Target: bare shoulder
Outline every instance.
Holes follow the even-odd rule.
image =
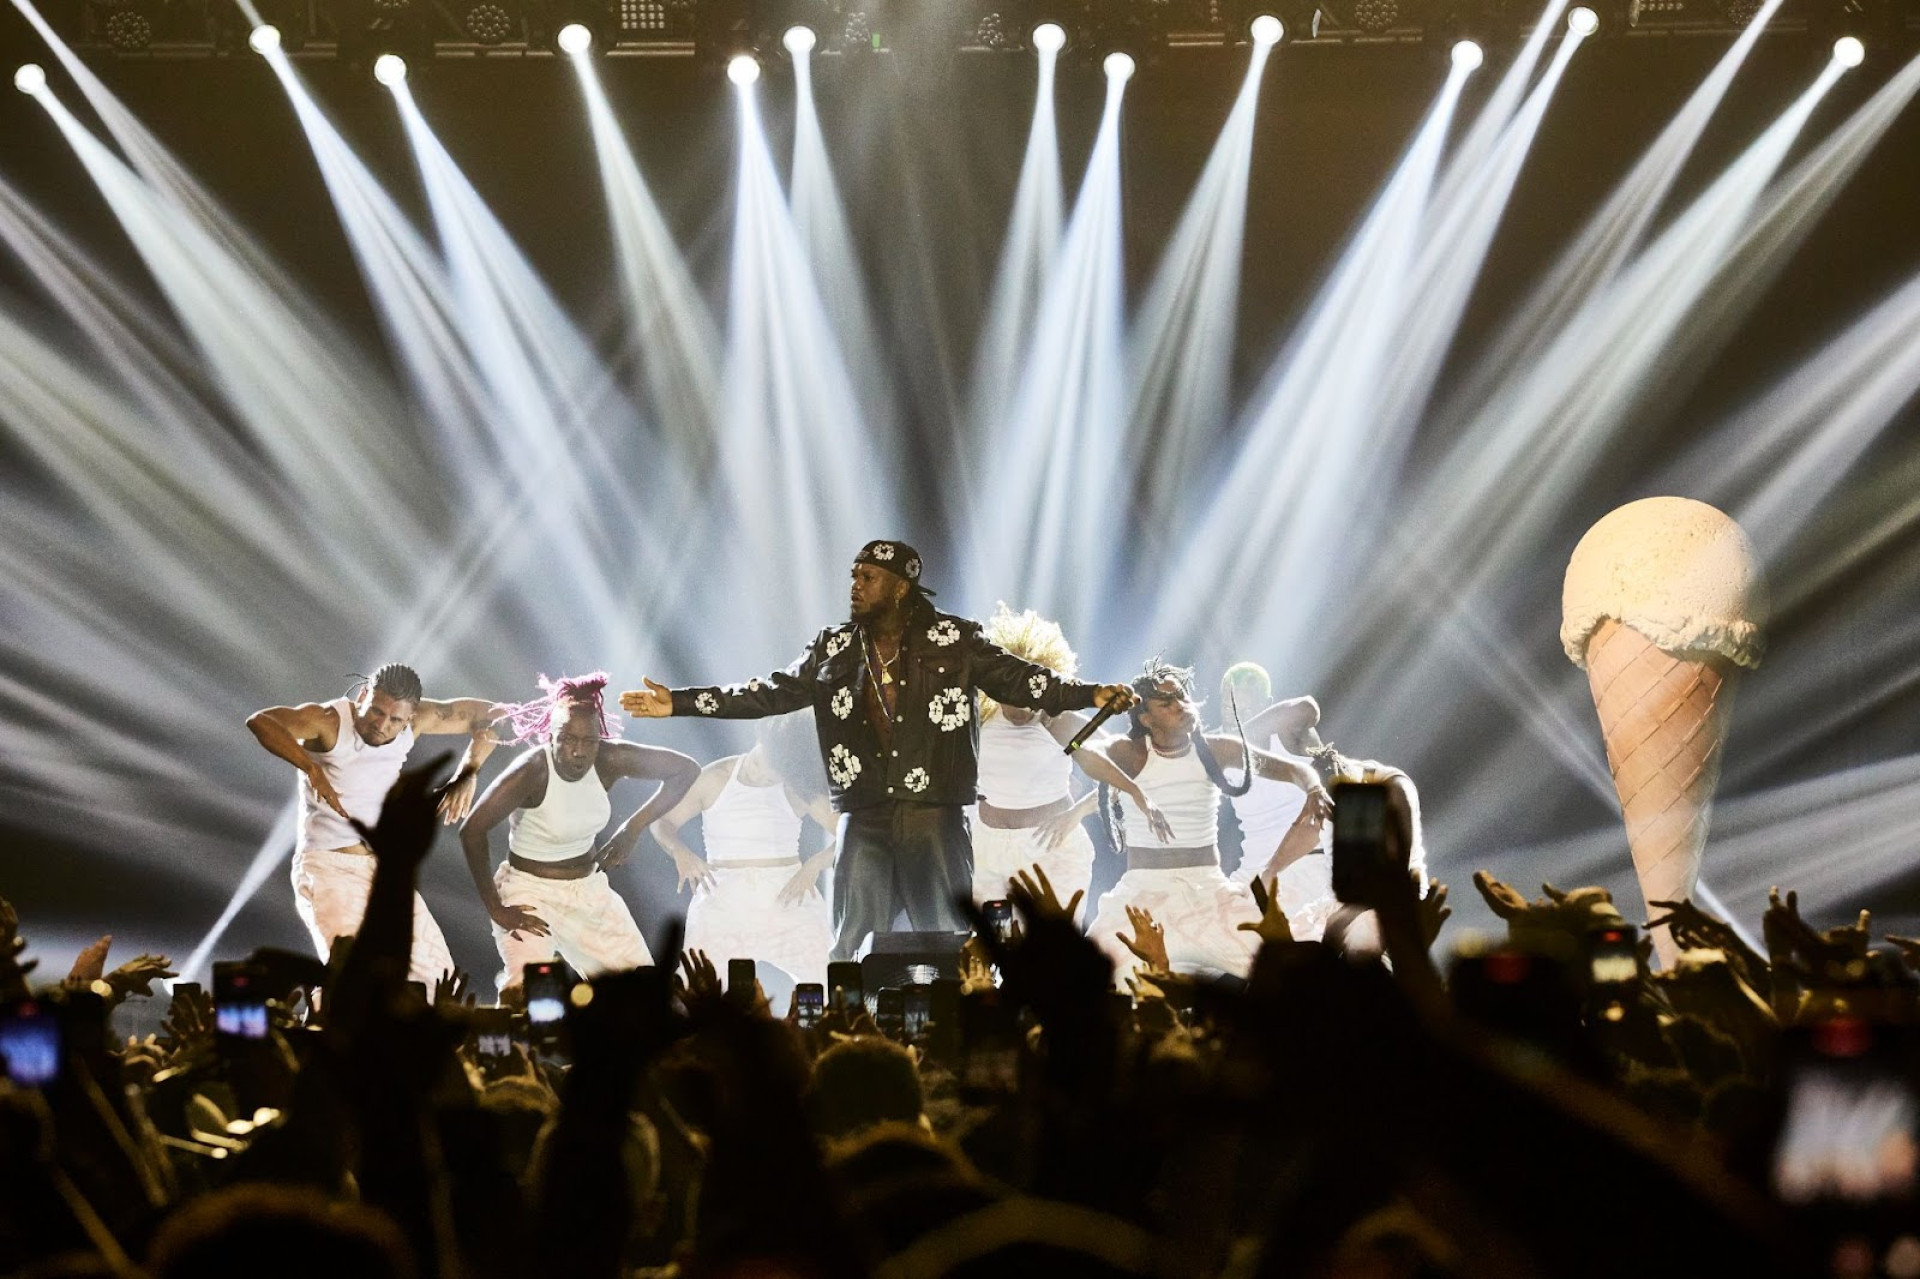
[[[1144,741],[1131,738],[1121,738],[1107,745],[1105,752],[1110,761],[1130,777],[1137,776],[1146,763],[1147,749]]]

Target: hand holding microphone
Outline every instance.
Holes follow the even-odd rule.
[[[1097,712],[1088,722],[1062,749],[1065,754],[1071,755],[1092,738],[1105,722],[1117,714],[1131,708],[1137,699],[1132,689],[1125,685],[1103,685],[1096,693]]]

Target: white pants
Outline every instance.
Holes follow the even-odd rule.
[[[1232,883],[1216,864],[1172,869],[1129,869],[1112,889],[1101,897],[1089,937],[1113,958],[1120,976],[1130,973],[1138,961],[1118,940],[1118,934],[1134,935],[1125,911],[1128,906],[1147,910],[1164,930],[1169,962],[1175,972],[1208,975],[1226,973],[1245,976],[1260,942],[1255,932],[1238,930],[1239,923],[1256,923],[1259,916],[1248,888]]]
[[[990,827],[976,821],[972,826],[973,866],[972,892],[976,903],[1008,897],[1009,883],[1017,872],[1030,870],[1036,862],[1044,870],[1062,905],[1070,901],[1074,892],[1084,892],[1090,887],[1095,848],[1083,825],[1057,848],[1049,850],[1042,847],[1038,828],[1004,829]],[[1076,912],[1076,922],[1083,924],[1092,904],[1083,899]]]
[[[356,936],[364,916],[377,860],[370,852],[300,849],[294,853],[291,871],[297,912],[310,933],[321,959],[328,958],[335,938]],[[408,978],[432,986],[455,966],[443,934],[419,893],[415,892]]]
[[[710,863],[714,881],[696,892],[688,907],[685,928],[685,947],[704,951],[723,975],[728,959],[752,959],[776,966],[795,982],[824,982],[834,936],[827,897],[816,892],[792,906],[778,903],[778,895],[800,869],[799,860],[777,867],[729,867],[722,863]]]
[[[493,878],[502,903],[530,911],[548,925],[549,935],[538,938],[522,930],[516,937],[494,923],[492,931],[504,968],[497,982],[501,990],[521,983],[524,964],[563,959],[584,978],[651,965],[652,957],[625,901],[614,891],[603,869],[579,879],[551,879],[518,870],[509,863],[501,863]]]

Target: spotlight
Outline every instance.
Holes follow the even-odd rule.
[[[1865,45],[1857,36],[1842,36],[1833,43],[1833,59],[1843,67],[1852,68],[1860,66],[1865,59]]]
[[[1249,34],[1256,45],[1268,47],[1278,44],[1284,34],[1284,25],[1279,18],[1269,13],[1262,13],[1253,18],[1249,25]]]
[[[760,67],[758,61],[750,54],[738,54],[728,62],[727,73],[729,80],[737,86],[744,87],[751,85],[760,77]]]
[[[1031,35],[1031,45],[1037,51],[1043,53],[1056,54],[1062,50],[1066,42],[1066,31],[1060,24],[1053,22],[1043,22],[1034,28]]]
[[[379,56],[373,64],[373,75],[378,82],[390,88],[399,86],[406,80],[408,72],[407,64],[404,59],[395,54],[387,53]]]
[[[282,40],[280,29],[270,24],[263,23],[253,28],[248,38],[248,43],[254,52],[264,56],[281,48]]]
[[[16,71],[13,83],[20,92],[30,95],[37,95],[45,89],[47,84],[47,74],[39,64],[29,63],[20,66]]]
[[[1568,29],[1574,34],[1584,38],[1596,34],[1600,25],[1598,14],[1591,8],[1582,6],[1571,9],[1567,18]]]
[[[1109,78],[1124,81],[1128,79],[1134,74],[1136,67],[1135,59],[1131,55],[1124,52],[1115,52],[1108,55],[1103,63],[1104,72]]]
[[[796,58],[810,54],[816,47],[818,38],[814,30],[809,26],[797,24],[786,29],[781,41],[789,54]]]
[[[562,52],[571,56],[578,56],[586,53],[593,46],[593,34],[586,25],[579,23],[570,23],[560,28],[556,37],[557,46]]]
[[[1460,40],[1452,46],[1451,59],[1454,66],[1469,71],[1476,69],[1482,65],[1484,58],[1483,50],[1477,42],[1470,40]]]

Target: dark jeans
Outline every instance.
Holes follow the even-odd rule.
[[[969,925],[953,904],[956,896],[971,892],[972,844],[964,810],[959,806],[896,802],[861,808],[841,815],[838,827],[839,848],[833,882],[835,933],[833,959],[850,960],[869,933],[888,932],[902,907],[915,931],[964,931]]]

